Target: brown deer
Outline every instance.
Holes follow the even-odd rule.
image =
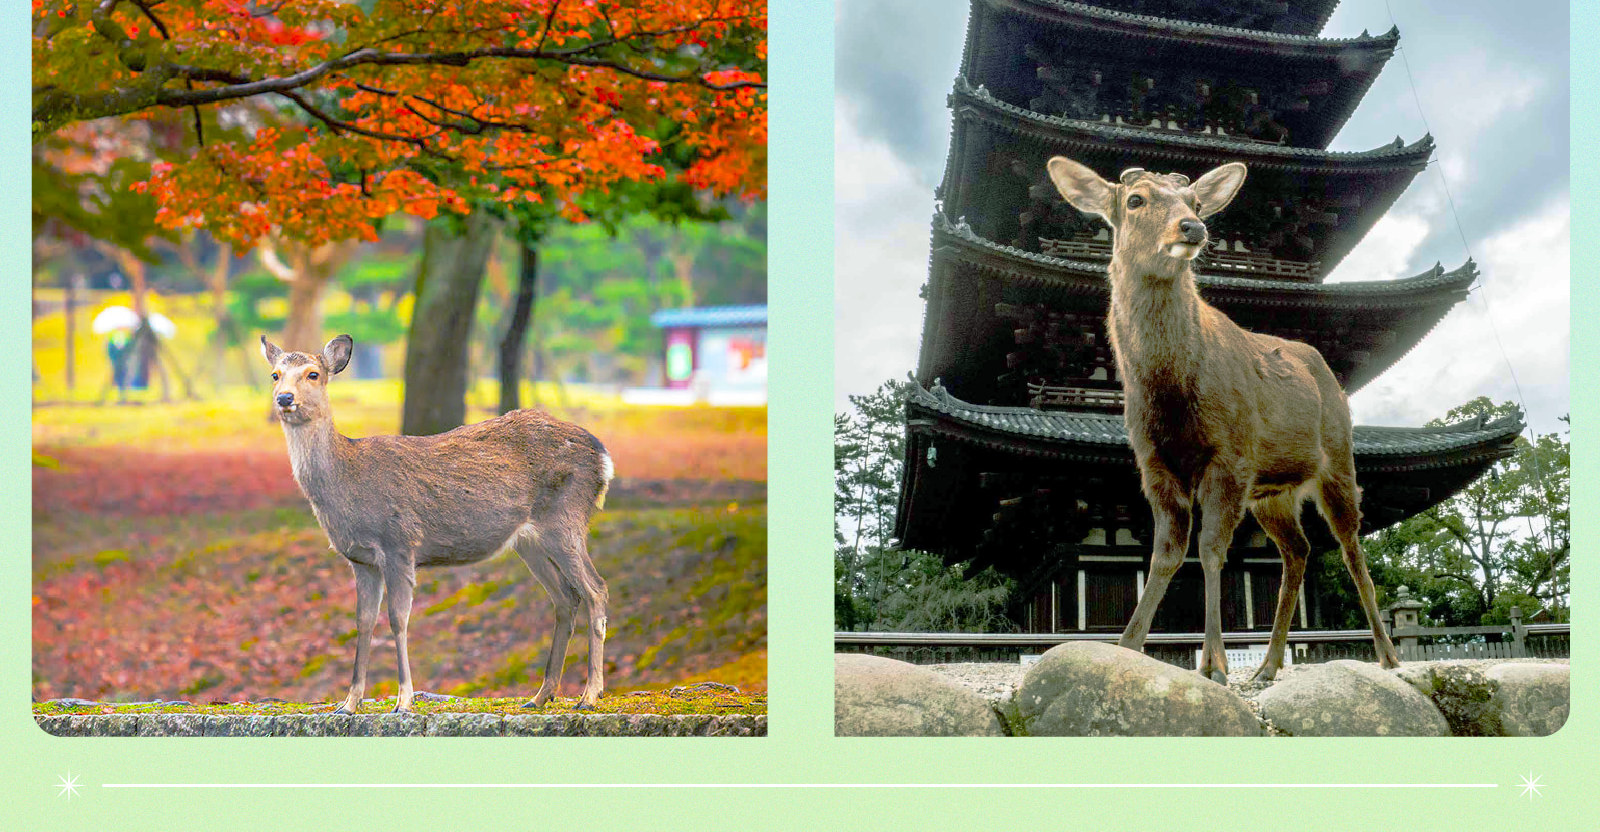
[[[555,628],[539,691],[525,707],[542,707],[559,689],[577,609],[585,609],[588,626],[588,677],[579,708],[593,707],[602,692],[607,589],[587,553],[590,518],[603,504],[614,471],[611,457],[599,440],[581,428],[536,411],[520,410],[434,436],[379,436],[351,439],[336,431],[328,396],[328,382],[350,362],[353,340],[340,334],[316,354],[283,350],[261,337],[262,353],[272,368],[273,402],[282,423],[294,476],[333,546],[353,567],[357,592],[356,661],[348,696],[335,713],[357,713],[366,687],[370,642],[386,592],[390,627],[395,639],[399,673],[397,712],[411,711],[414,697],[407,650],[407,631],[417,567],[465,565],[512,548],[548,592],[556,610]]]
[[[1269,651],[1254,678],[1271,681],[1281,667],[1288,631],[1310,548],[1300,522],[1302,503],[1312,498],[1339,543],[1372,632],[1378,661],[1385,669],[1398,666],[1397,653],[1379,623],[1375,594],[1358,538],[1360,515],[1352,449],[1352,422],[1346,397],[1321,355],[1310,345],[1244,330],[1199,297],[1190,263],[1209,243],[1204,219],[1225,208],[1243,184],[1247,170],[1242,163],[1223,164],[1191,183],[1185,176],[1130,169],[1113,185],[1082,164],[1057,156],[1047,166],[1058,191],[1076,209],[1103,217],[1113,230],[1108,331],[1126,397],[1125,424],[1155,521],[1150,572],[1140,601],[1118,644],[1141,650],[1157,608],[1188,548],[1194,508],[1200,511],[1199,555],[1204,574],[1206,631],[1199,672],[1225,684],[1227,665],[1221,634],[1220,573],[1235,529],[1248,509],[1281,552],[1283,570]]]

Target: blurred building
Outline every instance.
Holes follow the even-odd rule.
[[[662,376],[660,387],[625,389],[624,400],[633,404],[680,405],[703,403],[718,406],[757,406],[766,404],[767,366],[766,342],[767,328],[767,307],[762,305],[662,309],[651,316],[651,323],[663,331]]]

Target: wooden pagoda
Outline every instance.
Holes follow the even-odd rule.
[[[1106,337],[1108,227],[1065,204],[1046,177],[1046,160],[1065,154],[1113,180],[1128,166],[1197,177],[1224,161],[1244,161],[1250,176],[1234,203],[1207,223],[1215,243],[1195,264],[1202,294],[1244,327],[1312,343],[1351,393],[1389,368],[1465,296],[1477,273],[1472,262],[1396,280],[1325,283],[1322,278],[1348,254],[1426,165],[1434,147],[1430,136],[1351,153],[1326,150],[1395,49],[1398,31],[1343,40],[1316,37],[1338,0],[1285,3],[1261,0],[972,0],[964,57],[951,97],[952,140],[933,228],[925,323],[914,392],[907,406],[907,465],[896,523],[900,543],[979,568],[994,566],[1019,582],[1013,617],[1028,632],[1121,631],[1142,592],[1152,525],[1121,419],[1122,393]],[[1435,428],[1356,427],[1354,438],[1365,533],[1391,525],[1446,499],[1508,454],[1522,424],[1513,419]],[[1278,552],[1249,519],[1237,532],[1224,575],[1223,629],[1269,631],[1280,577]],[[1175,577],[1156,620],[1156,631],[1193,632],[1202,629],[1202,574],[1188,567]],[[1344,617],[1309,575],[1296,626],[1313,629]],[[1321,520],[1307,517],[1306,528],[1319,550],[1334,545]]]

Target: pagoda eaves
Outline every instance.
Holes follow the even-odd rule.
[[[1133,14],[1059,0],[973,0],[961,74],[1006,102],[1051,114],[1085,116],[1163,117],[1187,121],[1190,128],[1223,125],[1252,134],[1255,138],[1306,147],[1325,148],[1342,127],[1391,56],[1400,38],[1397,28],[1378,36],[1334,39],[1269,32]]]
[[[1158,0],[1084,0],[1083,4],[1134,15],[1151,15],[1157,12],[1169,18],[1225,27],[1303,35],[1314,35],[1321,31],[1337,6],[1339,0],[1302,0],[1295,2],[1280,0]]]
[[[940,388],[931,391],[917,387],[908,399],[907,473],[895,532],[904,546],[938,552],[958,561],[968,559],[994,521],[987,515],[1000,500],[1007,484],[993,482],[1012,471],[1037,475],[1057,466],[1099,466],[1097,477],[1128,492],[1113,501],[1140,515],[1130,526],[1140,528],[1149,509],[1138,494],[1138,475],[1120,415],[1077,412],[1046,412],[1028,408],[980,406],[961,401]],[[1490,422],[1472,420],[1448,426],[1413,428],[1355,426],[1353,434],[1357,473],[1363,489],[1363,533],[1370,533],[1426,510],[1478,477],[1496,461],[1510,455],[1523,423],[1518,416]],[[1308,524],[1308,533],[1327,535],[1318,524]],[[1331,546],[1331,538],[1317,543]]]
[[[1008,104],[958,78],[950,100],[953,112],[951,151],[939,195],[947,215],[968,218],[979,235],[1038,252],[1051,241],[1085,240],[1103,227],[1099,220],[1082,215],[1062,200],[1047,179],[1046,162],[1054,155],[1067,155],[1113,181],[1125,167],[1144,167],[1161,173],[1176,172],[1195,178],[1219,164],[1241,160],[1251,169],[1245,186],[1228,209],[1209,222],[1213,238],[1278,261],[1300,264],[1303,279],[1319,280],[1344,258],[1426,166],[1434,147],[1431,134],[1407,145],[1400,140],[1367,151],[1340,152],[1243,142],[1221,138],[1047,116]]]
[[[969,401],[1014,404],[1027,403],[1026,377],[1105,378],[1107,390],[1117,389],[1108,345],[1100,337],[1076,346],[1079,356],[1072,357],[1073,345],[1051,343],[1052,338],[1077,338],[1081,332],[1102,332],[1110,293],[1105,264],[1075,261],[1027,251],[989,241],[939,215],[934,220],[926,313],[917,376],[926,385],[939,377],[954,394]],[[1439,266],[1409,278],[1331,283],[1308,283],[1201,274],[1195,279],[1204,297],[1244,327],[1308,342],[1319,349],[1347,391],[1353,392],[1394,364],[1427,334],[1466,294],[1478,271],[1470,260],[1450,272]],[[1046,307],[1055,318],[1049,332],[1024,332],[1013,310]],[[1058,361],[1042,368],[1033,355],[1048,350]],[[1019,376],[1009,381],[1002,376],[1008,367]]]

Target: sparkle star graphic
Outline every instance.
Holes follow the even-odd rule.
[[[65,796],[70,801],[72,797],[78,795],[78,780],[77,776],[71,774],[70,769],[65,776],[59,777],[59,789],[58,796]]]
[[[1524,787],[1521,795],[1529,796],[1530,801],[1535,797],[1542,796],[1540,781],[1542,775],[1535,776],[1531,770],[1529,774],[1522,777]]]

